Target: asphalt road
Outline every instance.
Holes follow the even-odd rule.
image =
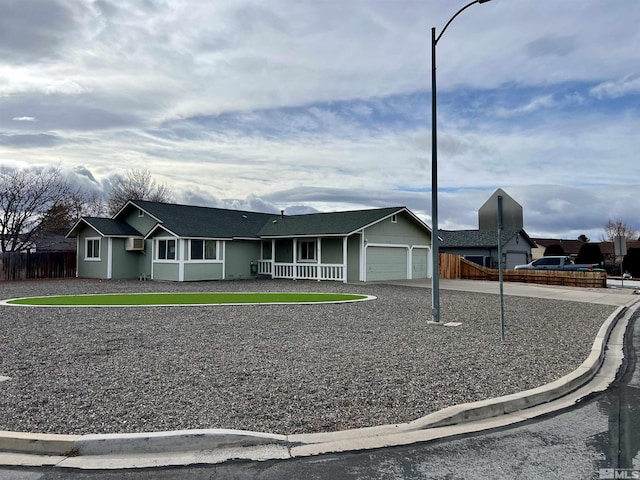
[[[607,286],[610,288],[625,288],[636,289],[640,288],[640,281],[636,279],[637,280],[631,280],[615,279],[607,278]]]
[[[0,468],[0,480],[112,480],[119,479],[166,480],[171,479],[200,480],[227,479],[231,480],[338,479],[358,480],[373,479],[395,480],[440,479],[567,479],[640,478],[640,361],[640,323],[637,312],[630,325],[625,347],[625,362],[616,380],[607,391],[596,395],[577,406],[544,418],[522,423],[516,426],[444,441],[355,453],[322,456],[283,461],[255,462],[234,462],[218,465],[124,471],[81,471],[51,468]],[[614,472],[609,469],[636,469]]]

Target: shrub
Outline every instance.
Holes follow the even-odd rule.
[[[630,273],[634,278],[640,277],[640,248],[630,248],[627,253],[623,260],[623,270]]]
[[[598,244],[590,243],[585,243],[580,249],[578,255],[576,259],[576,263],[583,264],[597,264],[601,265],[604,260],[604,257],[602,253]]]
[[[552,244],[548,246],[547,246],[544,253],[544,256],[552,256],[565,255],[565,252],[563,248],[560,244]]]

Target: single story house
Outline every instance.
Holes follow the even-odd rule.
[[[394,207],[375,209],[299,215],[284,215],[184,205],[138,200],[131,200],[111,218],[82,217],[66,235],[77,240],[77,276],[82,278],[127,279],[139,278],[174,281],[218,280],[252,278],[259,275],[274,278],[328,280],[346,282],[422,278],[431,277],[430,255],[431,229],[406,207]]]
[[[498,268],[499,263],[498,252],[498,230],[492,231],[469,230],[455,231],[438,230],[438,234],[442,240],[440,251],[461,256],[469,260],[489,268]],[[524,230],[514,231],[503,231],[500,239],[503,257],[503,264],[505,269],[513,269],[516,265],[525,264],[531,261],[531,251],[535,244]]]

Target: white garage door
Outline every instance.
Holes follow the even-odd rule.
[[[412,250],[412,279],[423,279],[428,278],[428,270],[429,250],[424,248],[416,248]]]
[[[407,279],[407,248],[379,247],[368,247],[366,250],[366,280],[371,281]]]

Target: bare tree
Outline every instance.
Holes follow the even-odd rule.
[[[133,169],[128,171],[124,177],[117,177],[107,198],[107,210],[110,215],[114,215],[130,200],[147,200],[161,202],[169,202],[173,201],[173,193],[166,184],[159,184],[153,179],[149,170]]]
[[[34,169],[10,169],[3,166],[0,170],[0,251],[11,252],[29,250],[42,226],[47,214],[59,210],[56,206],[65,204],[73,193],[73,189],[63,175],[59,167],[50,167]]]
[[[69,214],[71,218],[73,218],[74,222],[83,216],[104,217],[108,214],[105,202],[101,192],[95,191],[83,191],[72,195],[68,204]]]
[[[604,233],[602,239],[604,241],[613,242],[616,236],[624,236],[628,238],[628,239],[632,239],[636,236],[636,232],[632,229],[624,222],[620,219],[613,220],[609,219],[607,223],[604,227]]]

